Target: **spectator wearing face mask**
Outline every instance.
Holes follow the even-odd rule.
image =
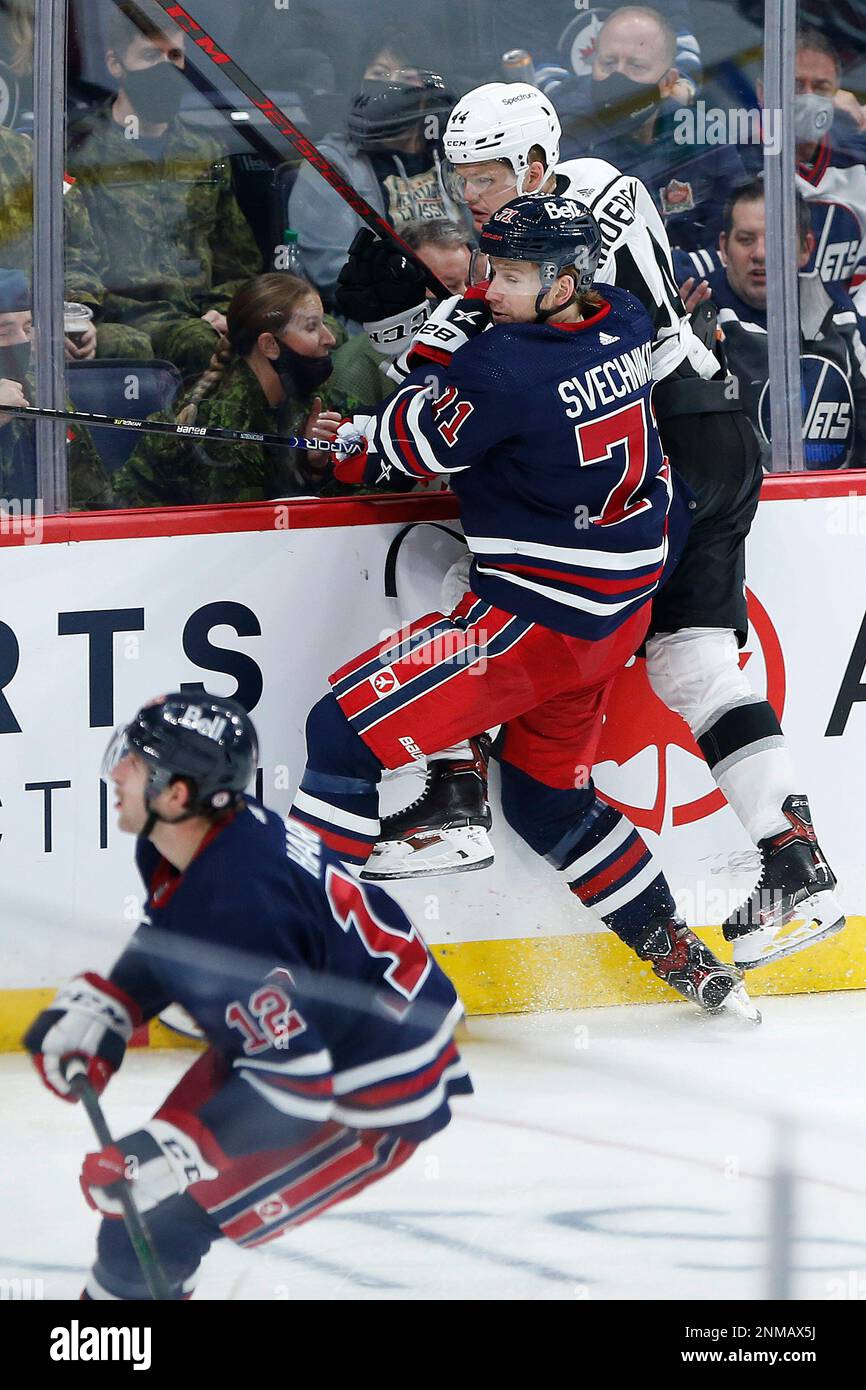
[[[866,259],[866,138],[840,102],[840,65],[836,51],[825,35],[816,29],[803,29],[797,35],[794,108],[793,112],[796,146],[796,188],[808,202],[815,245],[811,269],[815,268],[826,286],[845,291],[854,299],[862,325],[866,318]],[[756,175],[762,171],[764,158],[760,145],[742,149],[749,172]],[[763,84],[756,83],[758,101],[763,106]]]
[[[269,273],[251,279],[236,292],[227,310],[227,332],[220,340],[207,371],[195,385],[180,395],[173,412],[152,417],[180,424],[334,439],[342,414],[322,408],[333,364],[330,354],[340,330],[324,318],[320,298],[307,282],[287,273]],[[320,492],[328,456],[242,442],[197,441],[194,445],[181,436],[144,435],[127,464],[112,479],[118,506],[147,506],[260,501]]]
[[[26,406],[34,403],[34,384],[31,365],[31,345],[33,326],[30,286],[20,270],[2,268],[0,272],[0,405]],[[0,498],[35,501],[38,494],[34,422],[20,417],[3,416],[0,408]],[[93,510],[112,505],[111,488],[88,431],[75,422],[66,430],[70,507],[76,510]]]
[[[663,220],[672,245],[689,249],[715,243],[721,224],[722,209],[731,187],[745,178],[743,163],[733,146],[696,144],[675,117],[680,105],[675,95],[679,75],[675,66],[677,43],[672,27],[658,11],[645,6],[625,6],[609,16],[598,33],[591,73],[570,83],[568,93],[553,92],[552,99],[563,124],[562,159],[592,156],[603,159],[624,172],[635,174],[646,185]]]
[[[334,354],[334,374],[329,382],[329,399],[345,415],[353,415],[363,408],[370,409],[391,394],[397,383],[385,374],[393,359],[385,344],[378,351],[365,331],[353,335]],[[412,221],[401,227],[401,235],[423,263],[428,266],[451,294],[462,296],[467,288],[471,255],[465,227],[448,219],[436,219],[429,221]],[[417,302],[435,298],[425,283],[420,266],[417,272]],[[402,284],[399,292],[406,294]]]
[[[808,468],[866,467],[866,350],[850,300],[838,287],[823,284],[816,270],[807,268],[813,261],[815,242],[807,203],[798,194],[797,203],[804,459]],[[719,247],[720,265],[707,276],[728,370],[736,380],[738,396],[758,436],[767,465],[770,461],[772,432],[767,325],[766,213],[763,181],[756,179],[736,190],[726,207]],[[693,258],[675,251],[675,271],[680,282],[695,271]]]
[[[350,105],[346,131],[324,135],[318,147],[350,185],[399,232],[407,221],[460,216],[445,190],[438,142],[454,102],[439,76],[408,65],[406,58],[384,45],[370,61]],[[304,273],[319,290],[328,305],[332,304],[335,284],[355,234],[362,224],[359,217],[308,162],[302,165],[289,199],[288,222],[297,232]]]
[[[187,124],[177,113],[185,90],[185,35],[166,19],[163,30],[129,0],[108,14],[106,65],[120,87],[116,97],[75,123],[70,130],[68,167],[84,199],[98,248],[105,291],[98,333],[98,357],[167,358],[186,375],[197,375],[206,367],[225,324],[225,309],[237,284],[260,268],[261,258],[250,229],[232,192],[227,164],[216,143]]]

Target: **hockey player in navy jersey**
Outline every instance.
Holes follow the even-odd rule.
[[[501,722],[497,751],[502,771],[502,810],[518,834],[557,868],[564,883],[671,986],[712,1013],[727,1006],[755,1017],[736,968],[723,965],[679,919],[661,868],[637,831],[597,797],[589,777],[611,681],[647,633],[651,600],[686,538],[687,502],[673,487],[652,412],[651,320],[635,298],[620,289],[591,290],[602,241],[597,223],[584,206],[571,198],[515,198],[486,224],[479,248],[494,325],[431,374],[429,358],[366,423],[362,433],[341,426],[345,454],[337,476],[373,483],[393,473],[418,479],[447,476],[460,502],[461,520],[473,557],[469,590],[452,613],[434,612],[352,659],[330,677],[331,691],[312,710],[307,723],[308,761],[292,811],[349,862],[363,865],[380,834],[378,787],[382,774]]]
[[[687,722],[714,778],[761,853],[761,875],[754,891],[723,925],[735,962],[746,969],[776,960],[824,939],[845,925],[834,877],[817,843],[808,800],[802,793],[779,721],[769,702],[756,694],[738,661],[749,628],[745,592],[745,543],[758,503],[762,474],[758,444],[740,404],[727,388],[715,356],[697,337],[677,290],[666,231],[642,181],[597,158],[578,158],[559,165],[560,122],[550,101],[527,83],[489,83],[460,98],[443,135],[454,195],[462,197],[477,227],[517,194],[580,198],[597,217],[605,246],[595,280],[627,289],[638,298],[652,319],[653,402],[665,454],[696,497],[694,521],[680,564],[656,599],[646,653],[648,678],[656,695]],[[476,743],[430,766],[426,791],[418,805],[387,820],[376,856],[378,877],[411,875],[405,848],[441,834],[478,836],[491,821],[484,793],[484,750]],[[447,299],[427,320],[403,362],[455,351],[489,325],[482,304]],[[394,311],[387,327],[393,342],[400,339]],[[406,324],[417,322],[407,303]]]
[[[235,701],[178,693],[146,705],[112,743],[104,772],[116,790],[119,828],[137,836],[136,857],[148,897],[142,923],[106,979],[87,971],[65,986],[30,1028],[24,1040],[46,1085],[63,1099],[73,1100],[65,1071],[72,1058],[83,1058],[91,1085],[100,1093],[120,1064],[133,1030],[174,1000],[190,1012],[210,1044],[147,1124],[85,1160],[81,1182],[89,1204],[103,1213],[96,1258],[83,1298],[144,1300],[148,1294],[124,1225],[114,1185],[134,1172],[133,1191],[176,1299],[189,1297],[199,1263],[213,1242],[226,1237],[245,1247],[261,1245],[392,1172],[409,1158],[418,1143],[450,1123],[450,1098],[473,1090],[452,1035],[463,1010],[453,988],[398,905],[377,887],[360,885],[315,833],[266,809],[244,792],[256,772],[257,746],[252,722]]]

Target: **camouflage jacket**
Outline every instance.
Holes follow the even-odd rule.
[[[259,501],[320,491],[305,472],[305,455],[301,452],[247,442],[227,443],[204,441],[194,444],[180,437],[152,434],[143,437],[125,466],[112,477],[117,506],[128,507]],[[312,397],[284,402],[280,407],[270,407],[255,375],[242,357],[229,364],[218,386],[199,403],[195,425],[287,434],[302,433],[312,402]],[[160,413],[150,418],[174,422],[191,392],[185,389],[170,413]],[[326,399],[325,389],[317,393]]]
[[[30,279],[32,274],[33,252],[33,145],[29,138],[0,125],[0,267],[23,270]],[[65,277],[65,292],[68,299],[95,307],[101,304],[103,289],[98,272],[99,253],[80,190],[74,186],[64,195]]]
[[[106,288],[104,314],[110,321],[127,321],[143,310],[198,316],[212,308],[224,309],[239,283],[261,271],[261,257],[250,228],[232,192],[228,161],[211,138],[195,130],[180,117],[170,123],[161,161],[155,163],[113,118],[111,101],[85,116],[70,129],[68,171],[77,181],[99,246],[101,274]]]

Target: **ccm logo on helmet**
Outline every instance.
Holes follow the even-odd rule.
[[[216,715],[209,719],[204,717],[200,706],[189,706],[178,721],[178,726],[192,730],[217,742],[222,737],[228,725],[228,721],[223,717]]]

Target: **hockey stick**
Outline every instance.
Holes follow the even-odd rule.
[[[182,6],[166,0],[153,0],[165,13],[252,103],[289,142],[295,151],[305,158],[369,227],[398,246],[407,257],[421,267],[429,287],[438,298],[448,298],[450,292],[392,227],[344,178],[339,171],[231,57],[216,42]]]
[[[302,450],[333,451],[333,442],[304,437],[255,432],[218,427],[209,427],[173,424],[169,422],[106,416],[102,414],[27,406],[0,405],[0,416],[5,415],[70,421],[92,426],[122,429],[135,429],[145,433],[155,433],[171,435],[192,440],[210,440],[218,442],[254,442],[270,446]]]
[[[173,1301],[169,1285],[143,1219],[137,1208],[129,1184],[124,1180],[112,1185],[123,1209],[123,1221],[152,1299],[158,1301]],[[72,1090],[81,1100],[99,1142],[103,1148],[112,1146],[114,1141],[106,1123],[98,1098],[86,1074],[86,1068],[81,1058],[73,1058],[66,1068],[66,1077]]]

